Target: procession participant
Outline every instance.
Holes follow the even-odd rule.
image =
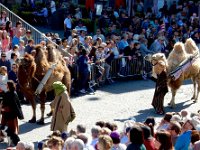
[[[156,112],[156,113],[161,115],[164,114],[164,107],[163,109],[164,97],[167,92],[168,92],[167,79],[166,67],[164,66],[166,66],[163,61],[159,61],[154,65],[154,69],[153,67],[155,73],[157,74],[157,78],[155,90],[153,98],[152,105],[154,108]]]
[[[73,121],[76,115],[70,101],[66,86],[61,82],[59,81],[57,81],[52,84],[54,85],[52,85],[55,92],[55,98],[51,104],[51,106],[53,110],[53,115],[51,123],[51,130],[54,131],[58,130],[61,132],[67,131],[67,127],[69,122]]]
[[[12,133],[18,134],[19,132],[18,119],[24,119],[23,113],[21,107],[17,93],[16,94],[16,89],[15,84],[12,80],[8,80],[7,84],[7,88],[8,90],[3,97],[2,109],[1,110],[2,114],[1,125],[8,126]]]

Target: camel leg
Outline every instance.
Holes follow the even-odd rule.
[[[36,121],[36,103],[33,97],[27,100],[31,101],[30,102],[32,107],[33,114],[32,118],[27,122],[31,123],[35,123]]]
[[[175,106],[175,97],[177,90],[173,89],[171,89],[172,95],[171,102],[170,100],[169,106],[172,108],[176,107]]]
[[[197,102],[198,100],[198,98],[200,90],[200,81],[198,81],[198,85],[196,97],[194,98],[194,102]],[[196,89],[195,88],[195,90],[196,90]]]
[[[193,88],[194,92],[193,90],[193,95],[191,99],[192,101],[194,98],[194,103],[196,100],[195,101],[196,97],[196,91],[197,93],[196,89],[197,87],[196,82],[194,78],[192,78],[193,84]]]
[[[37,121],[37,124],[43,125],[44,123],[44,116],[45,106],[45,102],[46,96],[45,92],[42,92],[40,96],[40,104],[41,116],[40,120]]]

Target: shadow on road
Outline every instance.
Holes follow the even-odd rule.
[[[107,92],[115,94],[119,94],[128,92],[144,90],[150,89],[154,89],[155,87],[155,82],[154,82],[151,80],[150,79],[146,80],[130,80],[126,79],[128,80],[117,80],[114,84],[110,85],[107,85],[97,90]],[[183,86],[184,85],[192,84],[191,80],[187,80],[183,82]]]
[[[117,81],[113,84],[111,85],[107,85],[99,89],[99,91],[110,92],[108,93],[119,94],[129,92],[142,90],[154,88],[155,87],[155,83],[150,80],[130,80],[132,81],[128,80],[130,81]]]
[[[138,115],[127,117],[129,118],[117,119],[117,118],[113,120],[115,121],[124,122],[128,120],[136,120],[138,122],[143,122],[147,119],[146,118],[150,116],[158,118],[161,118],[165,115],[159,115],[155,113],[153,108],[148,108],[150,109],[144,109],[139,111],[138,114]],[[176,108],[173,109],[168,106],[165,106],[165,112],[179,112],[184,109],[186,109],[191,105],[196,104],[194,103],[190,100],[187,100],[187,101],[176,104]],[[187,104],[184,103],[188,102],[191,101],[191,103]]]
[[[51,122],[45,122],[45,124],[43,125],[39,125],[36,123],[29,123],[24,121],[19,127],[20,129],[20,134],[23,134],[31,131],[37,128],[38,128],[49,125]],[[46,118],[45,119],[46,121]]]

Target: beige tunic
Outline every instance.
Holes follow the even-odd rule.
[[[56,96],[54,100],[52,101],[51,106],[54,109],[53,114],[51,125],[51,131],[54,131],[59,130],[60,132],[67,131],[67,127],[68,123],[72,121],[75,117],[75,113],[70,101],[67,91],[65,91],[60,95]]]

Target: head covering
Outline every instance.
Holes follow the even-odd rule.
[[[65,131],[63,133],[62,131],[61,137],[63,140],[67,139],[68,136],[69,138],[69,133]]]
[[[54,82],[52,86],[53,86],[53,88],[55,91],[56,96],[58,96],[59,95],[65,91],[66,91],[67,88],[66,87],[61,81],[58,81]]]
[[[193,116],[195,117],[192,117],[190,121],[193,125],[196,130],[199,128],[200,122],[199,117],[197,116]]]
[[[170,121],[174,121],[181,122],[181,117],[178,115],[173,115]]]
[[[116,131],[112,131],[110,135],[110,136],[112,139],[114,144],[119,144],[120,142],[120,134]]]

